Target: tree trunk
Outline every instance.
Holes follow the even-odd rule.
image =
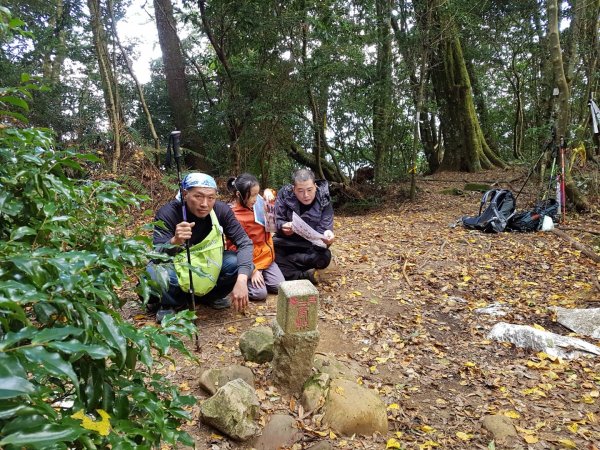
[[[548,35],[550,47],[550,53],[555,83],[559,90],[558,103],[559,108],[556,128],[558,139],[566,138],[569,124],[569,119],[570,111],[569,107],[570,95],[570,88],[565,73],[559,33],[558,18],[558,9],[557,0],[547,0],[546,4],[547,8],[548,22]],[[567,197],[574,203],[576,210],[589,210],[589,204],[584,196],[580,192],[575,183],[571,173],[571,168],[567,158],[565,162],[565,175],[564,180]]]
[[[309,167],[316,173],[316,163],[312,154],[305,151],[296,143],[292,143],[287,150],[287,154],[293,159],[300,164]],[[348,184],[349,179],[340,172],[335,165],[322,158],[321,162],[324,178],[330,181],[344,184]]]
[[[490,148],[487,143],[475,112],[471,86],[456,26],[450,14],[446,11],[443,0],[428,0],[428,7],[433,8],[433,20],[438,33],[437,43],[434,47],[432,64],[433,68],[433,83],[441,115],[441,125],[444,142],[444,156],[439,169],[474,172],[495,167],[506,167],[505,163]]]
[[[114,12],[112,8],[109,8],[109,12],[112,25],[112,29],[115,40],[126,63],[126,66],[129,74],[133,80],[136,86],[141,104],[148,124],[148,126],[154,142],[154,147],[156,151],[155,158],[155,164],[158,168],[160,164],[159,152],[160,150],[160,140],[156,132],[154,125],[143,91],[143,89],[133,70],[132,63],[126,51],[121,42],[116,28],[116,24],[114,16]]]
[[[90,13],[90,20],[92,28],[93,38],[100,71],[105,102],[110,124],[114,135],[114,144],[111,167],[113,173],[117,172],[118,165],[121,154],[121,133],[123,126],[123,115],[118,93],[118,84],[111,63],[108,50],[107,39],[106,33],[101,18],[102,14],[100,0],[88,0],[88,6]]]
[[[204,142],[198,131],[192,102],[189,93],[185,71],[185,64],[181,46],[176,27],[171,0],[154,0],[154,10],[167,87],[167,92],[175,127],[182,132],[181,142],[182,146],[193,151],[194,155],[186,155],[186,161],[196,169],[207,170],[209,166],[206,156]]]
[[[391,115],[392,83],[392,65],[391,4],[390,0],[376,0],[377,22],[377,51],[376,74],[374,86],[373,123],[374,162],[375,176],[375,183],[380,184],[383,180],[386,172],[384,165],[385,156],[389,153]]]

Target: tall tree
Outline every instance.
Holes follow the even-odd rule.
[[[154,0],[155,18],[161,50],[168,95],[174,124],[176,128],[182,131],[182,146],[194,151],[193,155],[186,156],[186,161],[197,169],[206,170],[210,167],[206,157],[204,140],[199,132],[192,101],[190,96],[185,69],[185,61],[175,22],[171,0]]]
[[[102,9],[101,0],[88,0],[87,2],[90,13],[90,21],[92,30],[94,45],[101,77],[106,109],[114,138],[113,152],[111,156],[111,168],[113,173],[117,172],[118,165],[121,154],[121,135],[124,125],[123,112],[119,92],[119,87],[117,77],[112,64],[108,48],[108,40],[106,30],[102,18],[107,16]],[[108,0],[108,10],[112,9],[112,1]]]
[[[383,182],[384,168],[384,158],[389,151],[390,133],[392,89],[392,65],[391,0],[376,0],[377,34],[377,50],[376,73],[374,83],[373,122],[374,164],[376,182]]]
[[[487,144],[476,114],[471,85],[464,58],[459,35],[454,19],[448,8],[447,2],[440,0],[417,0],[433,10],[432,16],[436,38],[432,57],[433,83],[441,115],[440,119],[445,149],[444,155],[440,168],[444,170],[454,170],[475,172],[483,168],[488,169],[495,166],[504,167],[505,163],[497,156]]]

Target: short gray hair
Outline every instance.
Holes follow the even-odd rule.
[[[314,181],[315,183],[315,176],[313,171],[309,169],[298,169],[293,173],[292,177],[292,181],[294,185],[299,182],[304,182],[310,180]]]

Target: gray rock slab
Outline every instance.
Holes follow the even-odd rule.
[[[504,316],[508,314],[508,307],[501,303],[492,303],[485,307],[476,309],[473,311],[477,314],[481,314],[495,316]]]
[[[354,434],[370,435],[377,432],[384,435],[388,432],[387,414],[385,404],[376,394],[352,381],[339,378],[331,381],[324,409],[323,422],[327,424],[335,431],[343,435],[350,436]]]
[[[555,309],[557,316],[557,322],[571,330],[577,333],[597,339],[600,339],[600,308],[580,309],[572,309],[557,307]]]
[[[233,365],[222,368],[213,368],[205,370],[201,375],[199,381],[199,386],[210,394],[214,394],[220,387],[235,379],[242,379],[253,388],[255,384],[253,372],[247,367],[239,365]]]
[[[273,358],[273,350],[274,338],[272,329],[269,327],[255,327],[245,332],[240,336],[239,343],[239,347],[242,355],[246,361],[251,361],[259,364],[271,361]]]
[[[546,331],[540,330],[530,326],[510,324],[501,322],[495,324],[488,335],[488,339],[504,342],[510,342],[521,348],[528,348],[535,351],[542,351],[551,356],[559,357],[565,359],[573,359],[582,356],[596,356],[600,355],[600,348],[581,339],[560,335]]]
[[[274,414],[262,431],[262,435],[252,441],[251,446],[257,450],[278,450],[284,448],[288,448],[301,439],[303,435],[296,425],[296,421],[292,416],[281,414]]]
[[[201,418],[202,422],[215,428],[224,434],[238,441],[245,441],[255,436],[260,432],[260,428],[256,422],[259,416],[260,404],[253,388],[241,379],[236,379],[220,387],[214,395],[203,402],[200,407]]]
[[[496,414],[498,415],[488,415],[483,418],[482,424],[483,428],[490,432],[493,436],[495,443],[508,446],[505,448],[515,448],[519,443],[519,438],[515,428],[511,420],[507,416]]]

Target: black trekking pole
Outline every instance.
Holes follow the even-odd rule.
[[[174,131],[170,133],[169,142],[170,146],[172,146],[173,154],[176,164],[178,184],[179,186],[179,192],[182,205],[182,211],[183,221],[187,222],[187,211],[184,199],[184,192],[181,176],[180,160],[181,156],[179,151],[181,131]],[[195,315],[196,314],[195,293],[193,283],[190,248],[189,239],[184,242],[187,257],[189,280],[189,289],[191,304]],[[196,330],[194,335],[195,337],[196,350],[200,352],[199,338],[196,324]]]

